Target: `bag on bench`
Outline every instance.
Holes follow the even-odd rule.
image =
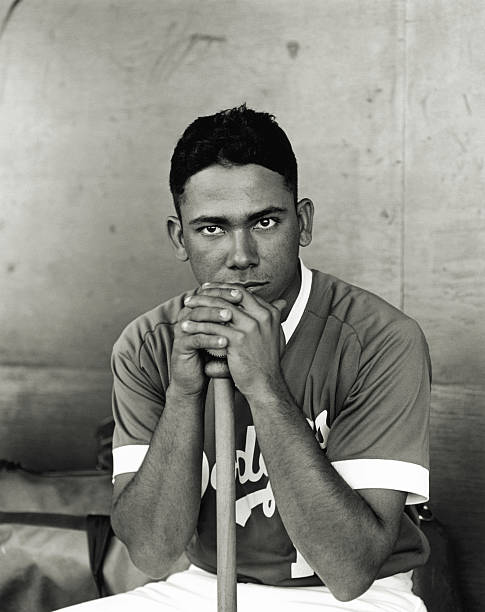
[[[151,580],[133,565],[123,544],[112,535],[109,519],[112,492],[111,473],[104,471],[73,471],[36,473],[3,461],[0,465],[0,606],[2,612],[45,612],[120,591],[111,589],[135,588]]]

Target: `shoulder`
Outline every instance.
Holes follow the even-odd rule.
[[[128,354],[133,357],[140,354],[143,348],[150,344],[159,344],[163,345],[171,341],[173,334],[173,328],[176,323],[180,312],[184,305],[184,297],[194,294],[195,289],[181,294],[170,299],[158,305],[152,309],[138,316],[125,327],[116,341],[113,347],[113,354]]]
[[[362,349],[388,339],[406,342],[411,341],[426,344],[423,333],[417,322],[409,316],[379,296],[367,290],[346,282],[332,275],[313,270],[313,286],[308,306],[308,310],[317,316],[332,320],[350,335],[354,335]]]

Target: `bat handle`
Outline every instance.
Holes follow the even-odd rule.
[[[215,428],[216,452],[216,467],[217,547],[217,588],[218,612],[236,612],[237,608],[236,545],[235,498],[235,437],[234,414],[234,390],[232,380],[228,378],[214,378]]]

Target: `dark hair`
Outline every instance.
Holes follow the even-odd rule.
[[[244,104],[238,107],[221,111],[213,115],[200,117],[187,127],[176,146],[171,160],[170,187],[177,213],[180,218],[180,203],[187,180],[196,173],[214,164],[219,164],[224,166],[258,164],[278,173],[284,177],[287,186],[297,201],[297,162],[289,140],[284,131],[279,127],[273,115],[263,112],[258,112],[248,108]]]

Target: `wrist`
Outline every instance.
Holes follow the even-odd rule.
[[[174,402],[195,405],[204,405],[207,388],[207,383],[202,389],[195,391],[185,389],[184,387],[179,385],[174,381],[172,381],[167,388],[166,396],[167,402]]]
[[[243,394],[251,406],[266,405],[274,401],[279,401],[283,398],[286,398],[289,392],[281,370],[271,375],[261,376],[258,380],[254,380],[247,390]]]

